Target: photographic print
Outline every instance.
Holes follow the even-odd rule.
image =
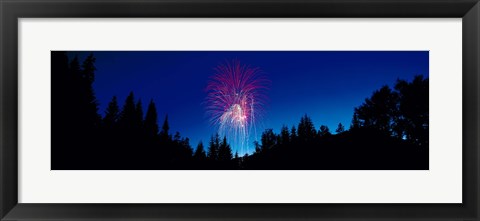
[[[429,51],[51,51],[52,109],[51,170],[429,170]]]

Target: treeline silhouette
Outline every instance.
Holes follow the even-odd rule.
[[[385,86],[374,92],[365,102],[355,109],[349,129],[340,123],[333,134],[327,126],[321,125],[317,130],[310,117],[305,114],[300,120],[299,124],[291,127],[283,126],[277,135],[272,128],[265,130],[262,134],[260,142],[254,142],[255,150],[251,155],[240,156],[232,151],[227,139],[216,134],[212,135],[205,145],[201,142],[193,149],[188,137],[182,137],[179,132],[171,133],[167,115],[160,128],[155,102],[150,100],[145,114],[143,110],[141,99],[135,99],[133,91],[129,94],[121,106],[115,96],[110,100],[103,117],[98,112],[98,105],[92,85],[95,78],[95,57],[91,53],[81,64],[77,57],[69,59],[66,52],[54,51],[51,54],[52,80],[52,144],[51,163],[53,170],[151,170],[162,169],[177,170],[181,169],[196,170],[212,169],[221,170],[247,169],[286,170],[358,170],[373,169],[377,170],[398,169],[410,170],[417,169],[428,169],[428,79],[418,75],[410,82],[398,79],[393,89]]]

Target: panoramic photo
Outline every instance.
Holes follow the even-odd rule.
[[[51,51],[52,105],[51,170],[429,170],[429,51]]]

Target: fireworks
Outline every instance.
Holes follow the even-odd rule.
[[[252,68],[246,65],[241,65],[239,61],[234,61],[221,64],[215,68],[215,74],[210,80],[207,87],[207,113],[209,116],[212,124],[218,127],[218,132],[222,137],[226,136],[234,152],[236,151],[240,154],[244,154],[249,152],[249,140],[251,136],[256,137],[256,120],[261,112],[264,99],[264,92],[268,81],[262,76],[259,68]]]

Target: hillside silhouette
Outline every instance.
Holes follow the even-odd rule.
[[[429,170],[429,161],[428,124],[429,120],[428,79],[418,75],[410,81],[398,79],[393,88],[384,86],[372,93],[364,102],[354,109],[351,125],[339,125],[333,132],[325,125],[314,125],[311,118],[306,114],[302,117],[297,125],[285,125],[275,133],[273,128],[264,131],[259,142],[254,142],[255,152],[249,155],[240,156],[233,152],[227,139],[215,134],[192,147],[189,138],[170,130],[170,122],[168,116],[158,116],[154,100],[143,100],[136,98],[134,92],[128,92],[125,101],[118,101],[114,95],[108,105],[103,116],[98,113],[99,105],[92,85],[95,80],[95,58],[93,53],[80,62],[78,57],[69,58],[66,52],[55,51],[51,53],[52,89],[52,133],[51,170],[235,170],[240,169],[249,170]],[[144,112],[142,102],[148,102],[148,107]]]

